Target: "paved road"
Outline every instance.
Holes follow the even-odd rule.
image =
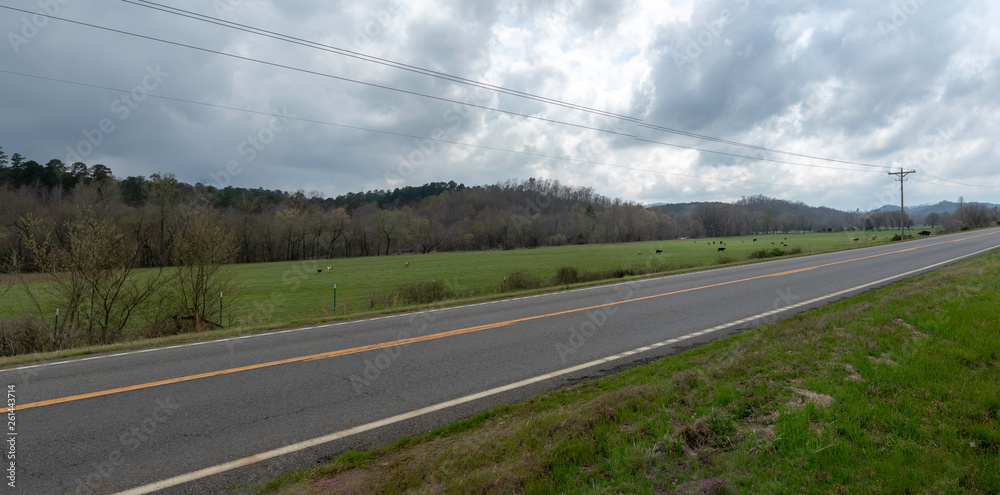
[[[0,369],[4,384],[14,385],[16,404],[16,486],[24,493],[112,493],[146,486],[129,493],[148,493],[150,484],[165,481],[163,493],[203,493],[238,489],[288,470],[308,466],[352,448],[373,446],[461,418],[503,402],[521,401],[533,394],[646,361],[895,281],[1000,247],[1000,228],[888,245],[449,308],[287,330],[231,339],[92,356]]]

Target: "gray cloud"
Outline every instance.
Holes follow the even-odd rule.
[[[958,3],[915,0],[838,2],[730,0],[661,3],[570,0],[500,4],[455,0],[395,3],[246,0],[223,2],[225,19],[591,107],[640,116],[654,124],[801,153],[895,167],[904,166],[962,183],[994,186],[989,190],[936,181],[911,183],[913,203],[956,199],[997,201],[998,173],[998,41],[988,33],[1000,20],[997,7],[985,0]],[[106,163],[121,177],[171,171],[183,180],[212,183],[231,161],[243,171],[226,181],[239,186],[315,190],[327,195],[444,180],[478,184],[532,176],[556,178],[567,184],[593,187],[600,193],[646,202],[738,199],[741,195],[762,194],[849,209],[869,207],[897,189],[881,169],[855,172],[779,164],[680,150],[588,130],[514,117],[49,20],[15,51],[9,35],[20,35],[26,15],[0,10],[0,69],[131,90],[141,85],[155,67],[167,75],[148,93],[264,112],[287,112],[300,118],[597,162],[587,164],[465,147],[293,120],[274,126],[272,117],[153,98],[123,103],[123,93],[2,74],[0,146],[36,160],[63,159],[108,118],[115,127],[81,158],[88,164]],[[830,164],[635,128],[619,121],[410,73],[117,2],[93,8],[77,0],[60,7],[60,16],[324,73],[605,129],[625,130],[645,138],[727,152],[818,165]],[[219,14],[205,3],[192,0],[170,4],[209,15]],[[38,0],[16,0],[13,6],[38,11]],[[745,183],[691,177],[739,178]]]

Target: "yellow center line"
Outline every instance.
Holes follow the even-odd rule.
[[[459,329],[421,336],[297,357],[179,377],[87,393],[17,405],[14,410],[21,410],[69,402],[108,395],[172,384],[292,363],[318,360],[438,339],[512,325],[517,323],[640,301],[733,284],[767,278],[784,276],[836,265],[894,254],[996,234],[994,232],[889,252],[823,264],[797,269],[679,290],[590,306]]]

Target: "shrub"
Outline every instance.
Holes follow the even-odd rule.
[[[726,256],[718,256],[720,257],[716,260],[716,264],[721,264],[719,265],[725,264],[732,263],[736,261],[734,258]]]
[[[427,304],[455,297],[454,291],[444,282],[433,280],[431,281],[421,281],[403,284],[399,285],[396,289],[395,294],[397,303],[404,304]]]
[[[794,247],[796,248],[792,248],[789,252],[789,254],[801,254],[802,252],[802,248],[800,247]]]
[[[581,275],[579,271],[576,267],[568,266],[563,266],[558,268],[552,280],[553,285],[561,285],[577,283],[581,281]]]
[[[748,256],[749,259],[762,259],[772,257],[777,257],[784,256],[788,254],[787,252],[779,248],[773,248],[769,250],[762,250],[751,252]],[[801,248],[797,248],[801,252]]]
[[[506,285],[503,290],[521,290],[536,289],[543,286],[542,280],[538,277],[529,273],[522,271],[516,271],[506,275]]]
[[[52,342],[49,330],[45,322],[35,317],[25,317],[17,320],[0,321],[0,356],[12,356],[52,350]]]
[[[901,238],[899,234],[895,234],[890,240],[892,242],[901,240]]]

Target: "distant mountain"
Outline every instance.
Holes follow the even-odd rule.
[[[942,201],[936,204],[911,206],[905,207],[906,213],[913,217],[920,217],[932,213],[937,213],[942,214],[947,213],[951,214],[956,210],[958,203],[950,201]],[[886,211],[898,211],[899,205],[887,205],[867,213],[874,213]],[[986,203],[988,208],[998,207],[999,205],[991,203]]]

